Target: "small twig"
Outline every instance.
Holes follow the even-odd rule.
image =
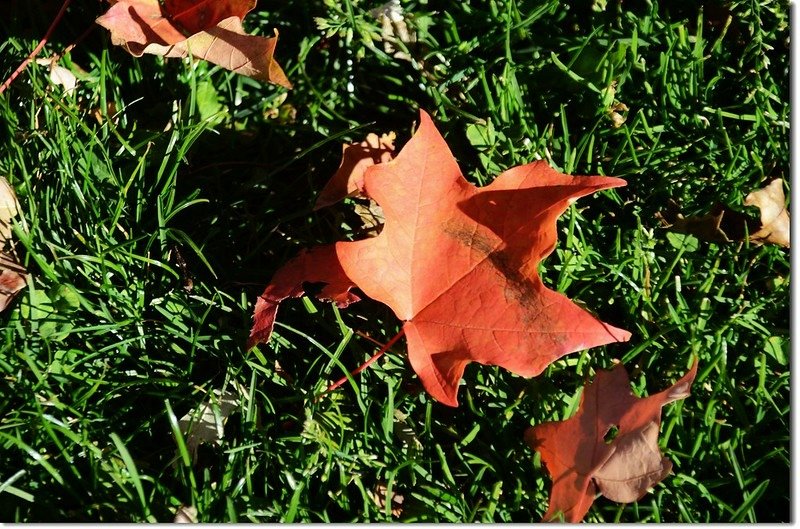
[[[371,342],[375,345],[379,347],[384,347],[384,344],[365,333],[357,330],[355,334]]]
[[[404,335],[404,330],[402,329],[393,337],[376,353],[363,364],[351,372],[349,376],[352,377],[364,370],[376,361],[395,343]],[[316,399],[320,398],[335,390],[341,386],[347,381],[349,377],[345,376],[329,386],[325,391],[317,396]]]
[[[31,53],[6,80],[0,86],[0,95],[4,92],[16,78],[33,60],[41,51],[54,31],[57,26],[60,22],[72,0],[65,0],[61,8],[45,34],[36,47]]]

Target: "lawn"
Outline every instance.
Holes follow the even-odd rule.
[[[275,54],[295,87],[289,90],[242,77],[204,62],[129,55],[92,22],[108,7],[98,2],[73,2],[39,57],[50,57],[79,41],[59,62],[79,79],[71,93],[50,82],[47,65],[31,64],[0,97],[0,172],[16,190],[21,210],[13,229],[18,255],[30,274],[27,286],[0,316],[0,522],[171,521],[181,506],[192,506],[200,522],[539,521],[547,508],[551,481],[539,457],[522,439],[528,426],[569,417],[576,411],[584,383],[619,360],[627,366],[636,395],[652,395],[677,381],[697,357],[700,367],[689,398],[664,407],[659,442],[674,471],[638,502],[623,505],[598,497],[586,522],[788,522],[790,489],[789,250],[773,245],[710,242],[663,228],[658,215],[674,203],[687,215],[708,213],[717,202],[757,219],[757,209],[743,206],[744,196],[776,177],[789,181],[789,2],[563,2],[517,0],[401,1],[404,22],[416,41],[386,47],[378,14],[381,0],[262,2],[244,21],[250,33],[281,32]],[[581,198],[559,219],[559,244],[539,268],[544,283],[633,335],[630,341],[570,354],[529,380],[497,367],[469,364],[455,409],[427,397],[400,341],[376,363],[326,398],[313,397],[366,360],[401,329],[390,308],[368,299],[342,310],[311,297],[283,303],[271,343],[245,350],[254,302],[277,269],[305,247],[365,237],[352,199],[314,212],[315,197],[339,165],[343,142],[360,141],[369,133],[396,132],[399,147],[410,139],[422,108],[431,114],[469,181],[483,186],[504,169],[542,158],[566,174],[620,176],[628,186]],[[0,77],[6,78],[37,44],[63,3],[10,0],[0,21]],[[180,419],[206,406],[206,428],[225,427],[221,439],[195,447]]]

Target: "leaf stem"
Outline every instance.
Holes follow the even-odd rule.
[[[371,357],[363,364],[354,370],[347,376],[343,377],[331,385],[321,394],[316,398],[319,398],[335,390],[341,386],[347,381],[349,377],[352,377],[360,373],[376,361],[393,345],[404,335],[404,330],[402,329],[384,345],[382,346],[380,350]]]
[[[0,95],[4,92],[16,78],[30,63],[41,51],[60,22],[72,0],[64,0],[61,8],[45,34],[36,47],[18,67],[0,86]]]

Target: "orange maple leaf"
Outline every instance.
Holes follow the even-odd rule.
[[[111,0],[112,7],[95,21],[110,31],[113,44],[122,46],[131,54],[138,57],[145,53],[169,57],[192,57],[206,60],[237,73],[290,88],[291,84],[273,56],[278,36],[268,38],[246,34],[242,25],[242,18],[257,5],[255,0],[164,0],[163,4],[157,0]]]
[[[658,445],[658,437],[662,407],[669,403],[689,396],[691,385],[696,375],[698,364],[696,359],[693,366],[681,379],[668,389],[646,398],[637,398],[631,392],[629,378],[623,365],[619,364],[613,370],[600,372],[592,383],[585,386],[577,414],[564,421],[543,423],[530,428],[525,432],[525,439],[532,448],[540,452],[552,481],[549,507],[544,517],[544,521],[559,520],[570,522],[580,522],[591,506],[598,491],[608,498],[621,503],[637,501],[651,487],[665,478],[672,468],[671,462],[661,454]],[[616,428],[616,435],[611,442],[606,442],[605,437]]]
[[[334,301],[341,307],[359,299],[349,290],[356,285],[366,296],[387,304],[404,323],[410,362],[429,394],[446,405],[457,406],[457,387],[467,364],[471,362],[500,366],[525,377],[535,376],[561,356],[590,347],[629,339],[630,333],[601,322],[564,296],[545,287],[537,272],[538,262],[556,247],[556,219],[573,199],[603,189],[625,185],[623,180],[601,176],[575,177],[560,174],[541,161],[510,169],[481,189],[465,181],[446,143],[426,113],[421,111],[420,128],[394,160],[367,168],[364,178],[366,194],[382,207],[386,218],[383,231],[374,238],[319,247],[302,253],[278,270],[257,302],[248,347],[270,339],[278,304],[288,297],[302,296],[304,282],[324,284],[317,297]]]

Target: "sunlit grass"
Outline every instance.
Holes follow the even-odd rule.
[[[288,93],[201,63],[130,57],[98,29],[61,61],[79,76],[77,92],[68,95],[48,80],[46,67],[33,64],[0,99],[0,171],[16,189],[24,219],[13,229],[30,283],[0,319],[0,518],[4,521],[171,521],[180,505],[195,506],[200,522],[447,521],[531,522],[546,511],[550,482],[538,456],[522,442],[528,425],[566,418],[575,411],[584,381],[619,358],[627,364],[636,393],[651,394],[679,379],[697,355],[701,365],[689,399],[664,408],[661,445],[675,472],[636,504],[620,505],[598,498],[586,520],[684,522],[787,521],[789,517],[789,251],[743,244],[720,245],[668,234],[654,217],[672,198],[689,214],[707,212],[716,201],[744,211],[742,198],[769,178],[789,176],[788,6],[739,2],[699,9],[694,1],[634,7],[612,2],[569,8],[562,2],[402,2],[417,43],[395,46],[413,59],[397,58],[372,38],[382,30],[370,11],[381,2],[261,2],[246,24],[253,31],[281,30],[277,53],[296,89]],[[419,107],[431,112],[470,181],[484,185],[505,168],[543,158],[565,172],[625,177],[628,186],[581,199],[560,219],[560,244],[541,266],[544,282],[591,308],[605,321],[633,332],[632,341],[569,355],[529,381],[495,367],[469,365],[456,410],[430,401],[398,344],[375,365],[326,398],[313,398],[376,351],[399,330],[391,310],[368,300],[343,310],[315,301],[284,303],[272,343],[244,352],[253,302],[274,271],[303,247],[354,237],[356,224],[347,203],[312,213],[315,195],[338,166],[342,142],[394,129],[400,146],[410,137]],[[177,421],[209,400],[215,390],[238,396],[221,441],[190,453]],[[0,45],[1,76],[11,72],[49,25],[46,14],[15,3],[0,25],[7,38]],[[74,4],[44,55],[58,53],[87,27],[101,6]],[[399,519],[373,498],[380,485],[404,498]],[[611,113],[616,103],[625,103],[624,124],[616,128]]]

